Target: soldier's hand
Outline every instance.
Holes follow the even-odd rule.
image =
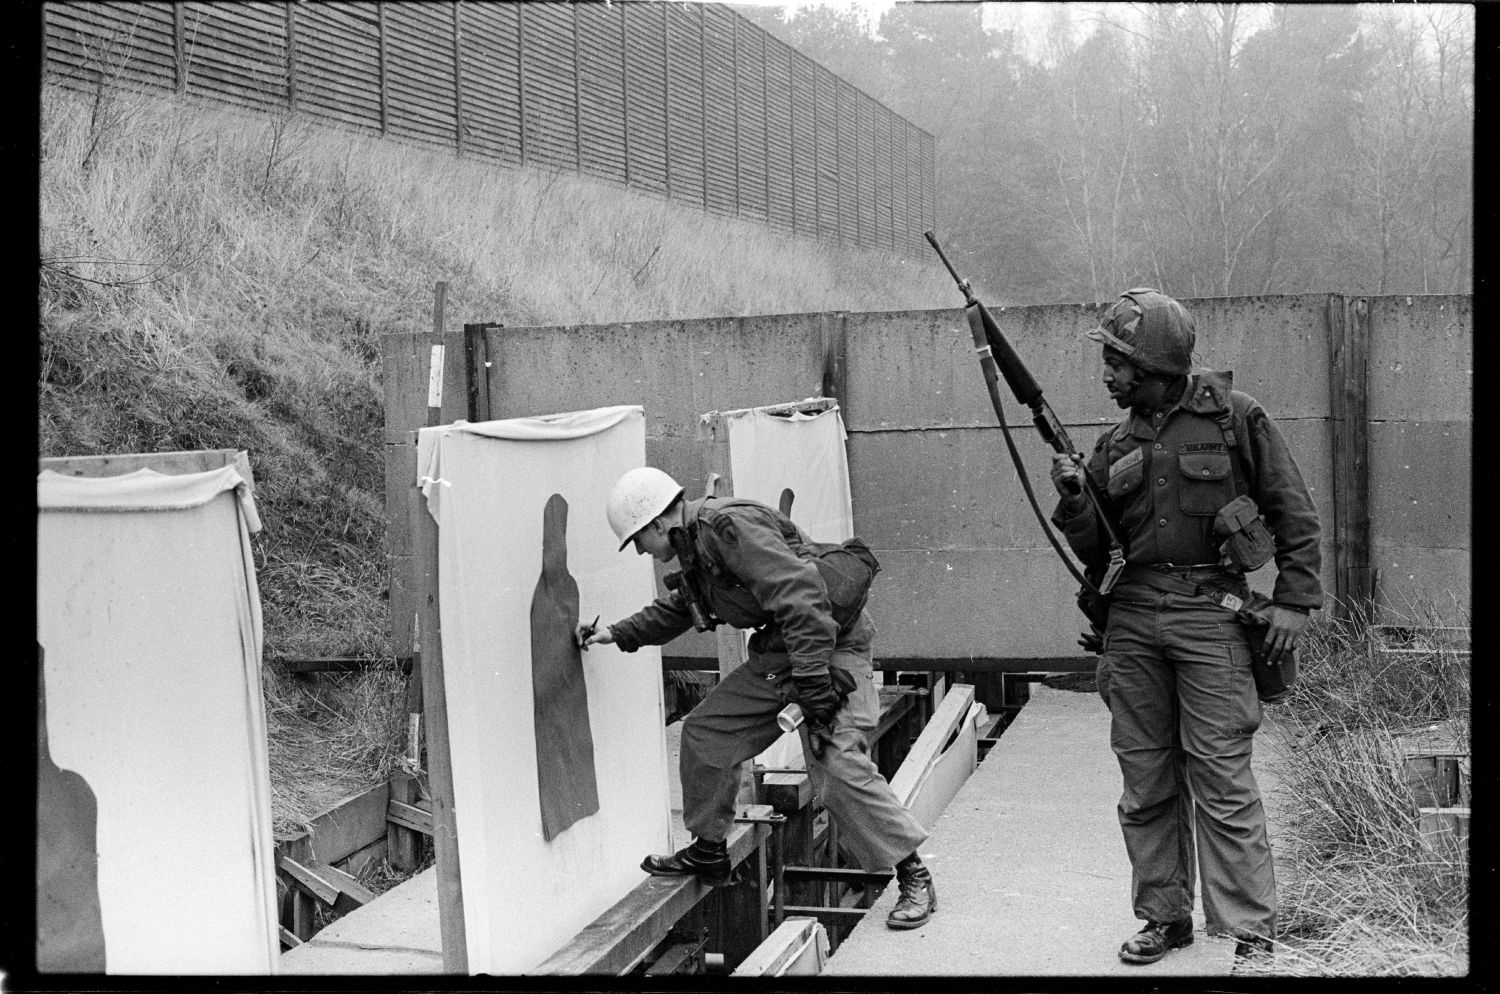
[[[1055,488],[1070,508],[1076,508],[1082,505],[1082,477],[1078,464],[1071,456],[1060,453],[1054,454],[1050,475]]]
[[[807,723],[808,743],[813,758],[821,761],[832,736],[831,730],[826,724],[816,723]]]
[[[615,642],[615,637],[610,627],[606,626],[601,629],[591,630],[594,626],[586,625],[579,625],[576,631],[575,636],[579,646],[586,651],[590,645],[599,644],[611,644]]]
[[[1268,629],[1265,636],[1264,646],[1267,657],[1271,663],[1279,663],[1284,653],[1290,652],[1294,648],[1307,626],[1309,619],[1307,614],[1288,608],[1272,604],[1267,610]]]

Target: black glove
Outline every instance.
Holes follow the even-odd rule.
[[[1103,636],[1096,628],[1080,634],[1077,644],[1087,651],[1097,654],[1103,654]]]
[[[809,721],[819,725],[826,725],[840,707],[841,700],[828,672],[812,676],[794,677],[795,697]]]
[[[856,686],[855,677],[847,671],[836,667],[829,667],[828,673],[812,676],[794,678],[797,700],[804,712],[814,724],[827,725]]]

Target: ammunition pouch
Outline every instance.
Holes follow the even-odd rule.
[[[1220,540],[1219,550],[1224,561],[1248,572],[1256,570],[1271,560],[1275,554],[1275,543],[1253,499],[1247,495],[1241,495],[1222,507],[1216,514],[1213,525],[1215,537]]]
[[[1268,611],[1272,602],[1262,594],[1250,591],[1243,606],[1236,613],[1245,628],[1252,654],[1252,671],[1259,699],[1269,704],[1289,696],[1298,676],[1297,651],[1295,647],[1285,652],[1277,663],[1271,663],[1263,648],[1269,624]]]
[[[833,616],[841,632],[850,628],[858,619],[867,601],[869,590],[874,578],[881,568],[879,561],[863,540],[856,536],[842,543],[809,543],[806,549],[826,588]]]

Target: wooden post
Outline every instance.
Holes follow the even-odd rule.
[[[769,838],[764,838],[746,860],[747,865],[741,868],[743,879],[729,887],[715,889],[714,896],[719,906],[719,949],[731,969],[750,954],[768,935],[769,900],[767,886],[767,853]]]
[[[389,119],[388,76],[388,42],[383,2],[376,2],[377,41],[377,73],[379,89],[379,116],[381,135],[388,135]]]
[[[413,540],[413,566],[416,609],[423,638],[421,675],[425,723],[442,950],[445,972],[468,974],[468,964],[451,759],[449,744],[439,617],[438,552],[438,526],[428,511],[419,485],[413,480],[409,511]]]
[[[1332,427],[1335,579],[1334,616],[1343,619],[1371,612],[1373,591],[1370,551],[1369,501],[1370,496],[1368,390],[1369,311],[1367,298],[1346,299],[1335,293],[1329,297],[1327,315],[1330,356],[1329,379]]]
[[[526,3],[515,4],[517,19],[517,49],[515,90],[517,102],[518,120],[518,148],[520,164],[524,165],[527,161],[527,93],[525,85],[525,66],[527,57],[525,24],[526,20]]]
[[[708,89],[708,82],[706,78],[707,55],[706,48],[706,5],[698,4],[695,8],[698,14],[700,120],[701,177],[702,203],[705,210],[708,206],[710,185],[709,170],[710,156],[708,142],[709,119],[706,96]]]
[[[583,113],[581,88],[581,73],[579,65],[578,4],[569,4],[567,8],[570,16],[573,75],[574,105],[574,135],[575,169],[581,174],[585,174],[583,155],[583,139],[582,135]]]
[[[418,846],[420,833],[387,819],[386,824],[387,858],[393,867],[408,872],[415,870],[419,860]],[[414,775],[399,771],[390,778],[389,799],[415,805],[419,795],[419,782]]]
[[[847,331],[848,314],[845,310],[820,315],[820,333],[822,338],[823,370],[821,382],[822,396],[835,401],[847,412],[846,381]],[[844,417],[847,426],[847,413]]]
[[[297,60],[297,36],[296,32],[297,8],[296,3],[288,3],[285,10],[285,28],[287,35],[287,104],[289,112],[295,112],[297,105],[297,87],[296,82]]]
[[[461,5],[455,1],[452,5],[453,62],[455,97],[455,145],[457,154],[461,156],[463,152],[463,137],[465,129],[463,99],[462,101],[461,24],[460,16]]]
[[[671,51],[668,15],[668,5],[664,4],[660,7],[662,15],[661,25],[662,53],[663,105],[667,122],[671,120],[672,91],[671,74]],[[675,197],[673,181],[671,143],[669,139],[664,145],[664,164],[666,184],[666,195],[669,200]],[[622,44],[625,37],[624,13],[622,8]],[[627,115],[629,105],[627,101]]]
[[[739,82],[741,58],[739,40],[740,30],[739,26],[740,22],[737,17],[730,21],[731,43],[731,81],[733,121],[732,126],[734,138],[734,188],[735,216],[743,216],[744,209],[742,189],[741,162],[743,154],[740,130],[739,99]]]
[[[173,47],[175,75],[175,87],[178,94],[186,93],[187,84],[187,59],[185,31],[186,4],[177,3],[172,5],[173,15]]]
[[[467,420],[472,423],[491,420],[490,375],[491,362],[489,358],[488,333],[490,329],[499,329],[504,326],[496,323],[464,324],[466,393],[467,399]]]

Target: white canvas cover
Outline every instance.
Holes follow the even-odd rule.
[[[853,518],[845,443],[846,433],[837,405],[815,413],[794,412],[790,416],[770,414],[765,408],[726,413],[734,495],[777,507],[783,488],[792,488],[795,496],[791,517],[815,542],[841,542],[853,536]]]
[[[782,489],[790,488],[794,495],[790,518],[816,542],[841,542],[853,536],[853,519],[845,444],[846,434],[837,405],[820,412],[776,415],[763,408],[726,413],[734,496],[778,507]],[[754,759],[756,765],[772,769],[800,769],[806,767],[799,733],[786,733]]]
[[[599,806],[547,842],[540,812],[532,680],[531,606],[542,567],[544,509],[554,494],[566,499],[566,567],[577,583],[581,621],[607,623],[633,613],[656,596],[651,560],[619,549],[604,512],[607,495],[618,476],[645,463],[644,416],[638,405],[548,416],[428,428],[419,433],[418,467],[429,511],[438,523],[440,621],[468,962],[471,972],[511,976],[530,971],[646,878],[639,865],[645,854],[667,851],[671,839],[660,649],[647,646],[630,655],[600,644],[582,654]]]
[[[48,743],[55,766],[83,777],[97,799],[98,894],[106,949],[106,972],[113,974],[269,974],[279,959],[268,758],[260,669],[261,615],[249,534],[258,524],[245,481],[232,466],[213,471],[172,476],[146,469],[115,477],[72,477],[45,470],[38,474],[37,631],[45,656]]]

